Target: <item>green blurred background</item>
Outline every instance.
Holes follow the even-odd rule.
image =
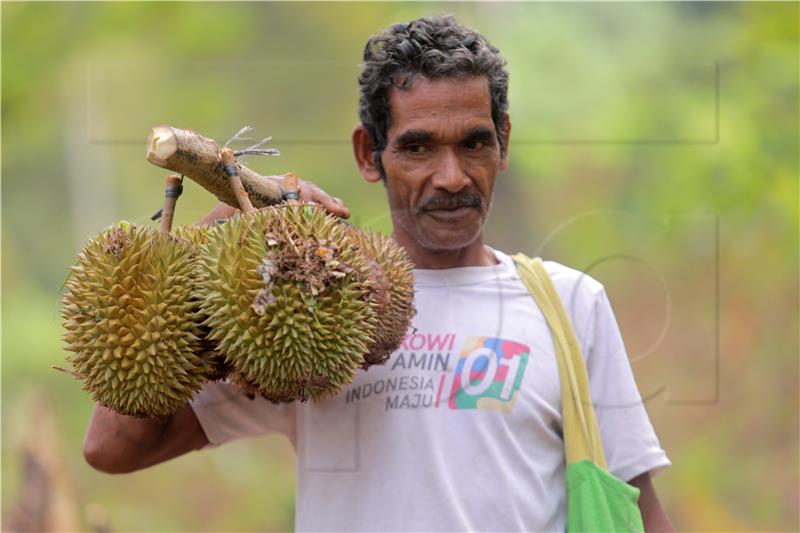
[[[246,124],[283,151],[280,158],[249,158],[248,165],[265,175],[294,171],[346,201],[360,224],[390,231],[382,188],[361,181],[352,160],[348,136],[357,119],[357,69],[366,37],[383,27],[421,15],[451,13],[486,35],[509,60],[512,133],[510,170],[499,178],[487,240],[497,248],[539,254],[589,272],[607,285],[650,416],[674,465],[655,479],[657,489],[676,526],[682,530],[739,531],[798,531],[798,22],[798,3],[63,3],[2,3],[2,504],[5,523],[22,510],[27,457],[40,456],[49,466],[52,509],[47,528],[134,531],[287,530],[293,526],[294,471],[292,447],[282,438],[266,437],[193,454],[133,475],[109,476],[92,471],[81,459],[81,440],[92,404],[77,382],[49,368],[63,363],[58,308],[64,275],[89,236],[121,218],[144,223],[162,201],[164,172],[144,161],[148,129],[164,123],[193,129],[222,142]],[[178,205],[177,223],[189,223],[216,204],[210,195],[190,182]]]

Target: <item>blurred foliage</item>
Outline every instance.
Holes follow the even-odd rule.
[[[144,162],[145,140],[150,127],[164,123],[191,128],[222,142],[247,123],[282,151],[281,158],[249,159],[249,165],[266,175],[294,171],[347,201],[358,224],[391,230],[381,188],[361,182],[352,160],[348,134],[357,120],[356,76],[365,38],[384,26],[425,14],[450,12],[487,35],[510,61],[512,125],[511,170],[499,178],[487,240],[497,248],[537,253],[591,273],[607,285],[652,419],[674,465],[656,479],[659,494],[679,530],[799,530],[798,505],[798,3],[298,3],[2,3],[2,505],[9,510],[19,498],[21,436],[34,422],[25,406],[31,396],[46,397],[56,413],[79,512],[94,502],[106,510],[114,530],[284,530],[292,527],[294,477],[291,446],[284,440],[268,437],[194,454],[137,474],[115,478],[93,472],[81,459],[81,439],[92,404],[78,384],[48,368],[63,361],[58,317],[59,291],[69,266],[88,236],[121,218],[142,222],[161,204],[163,171]],[[190,183],[178,206],[177,223],[198,219],[216,200]]]

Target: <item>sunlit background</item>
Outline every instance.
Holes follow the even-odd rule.
[[[246,163],[264,175],[294,171],[347,201],[357,224],[391,231],[382,187],[361,181],[352,159],[348,136],[357,119],[357,78],[364,41],[384,26],[423,15],[450,13],[485,34],[508,58],[511,75],[511,167],[498,181],[487,241],[499,249],[537,254],[589,272],[607,286],[650,417],[674,465],[656,478],[656,487],[671,518],[680,530],[740,531],[800,529],[798,479],[798,3],[356,3],[2,3],[2,523],[32,523],[49,530],[176,531],[284,530],[293,528],[294,472],[292,447],[282,438],[266,437],[193,454],[136,474],[110,477],[91,470],[82,459],[81,444],[92,403],[78,382],[49,368],[64,362],[58,313],[62,283],[80,248],[102,228],[122,219],[145,224],[162,202],[164,171],[145,162],[145,142],[150,128],[163,123],[191,129],[223,142],[246,124],[283,153],[279,158],[250,158]],[[217,201],[191,182],[178,203],[177,224],[195,221]]]

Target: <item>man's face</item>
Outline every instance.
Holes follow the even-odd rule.
[[[491,111],[491,101],[488,81],[482,77],[430,80],[418,77],[409,90],[391,89],[389,98],[391,122],[387,135],[387,145],[382,155],[387,193],[396,235],[405,246],[420,247],[428,251],[461,249],[470,245],[480,236],[489,211],[495,179],[499,171],[506,168],[507,161],[501,155]]]

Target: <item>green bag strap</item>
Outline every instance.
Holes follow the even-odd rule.
[[[604,470],[608,470],[598,425],[589,390],[588,374],[574,330],[555,287],[540,258],[531,259],[523,254],[517,254],[512,257],[516,264],[521,278],[536,302],[546,319],[553,336],[562,391],[562,415],[565,453],[567,465],[585,460],[589,460]]]

